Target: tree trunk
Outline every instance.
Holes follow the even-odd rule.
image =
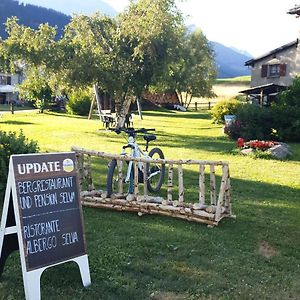
[[[193,96],[191,93],[190,98],[186,107],[187,110],[190,105],[193,97]]]
[[[182,105],[183,107],[184,103],[182,93],[180,91],[176,91],[176,92],[179,97],[180,105]]]
[[[130,96],[125,92],[124,94],[119,96],[117,100],[116,98],[116,105],[117,123],[117,127],[124,127],[125,119],[126,115],[127,115],[132,101],[132,97]]]

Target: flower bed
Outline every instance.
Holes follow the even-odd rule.
[[[277,145],[280,143],[273,141],[268,141],[252,140],[245,142],[243,138],[239,138],[237,141],[237,146],[242,149],[248,149],[250,148],[256,150],[260,150],[264,151]]]
[[[256,140],[244,141],[244,139],[240,137],[237,141],[238,152],[243,154],[246,155],[251,155],[256,158],[263,158],[268,159],[272,158],[279,159],[286,159],[287,157],[292,155],[290,148],[287,144],[274,141],[266,141]]]

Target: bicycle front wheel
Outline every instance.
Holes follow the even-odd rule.
[[[123,194],[126,194],[133,193],[133,177],[134,173],[133,172],[133,168],[131,168],[131,170],[129,180],[126,181],[126,178],[128,170],[128,162],[123,161],[122,163],[122,167],[119,172],[116,159],[114,159],[110,162],[109,166],[107,178],[107,198],[111,197],[111,195],[120,192]]]
[[[158,192],[162,186],[165,174],[165,164],[161,163],[151,162],[152,163],[147,163],[147,171],[148,175],[147,184],[148,190],[151,192]],[[156,159],[164,159],[164,155],[161,149],[157,148],[154,148],[150,150],[149,155],[151,158]]]

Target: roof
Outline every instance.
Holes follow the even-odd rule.
[[[245,62],[245,66],[252,66],[257,62],[268,57],[269,56],[273,56],[273,55],[288,49],[293,47],[297,46],[298,42],[298,39],[294,41],[284,45],[280,47],[270,51],[271,52],[265,53],[265,54],[247,61]]]
[[[16,92],[16,90],[13,86],[9,85],[1,85],[0,88],[0,92],[3,93],[12,93]]]
[[[295,5],[295,7],[291,9],[286,13],[290,14],[295,14],[299,16],[300,14],[300,5]]]
[[[180,104],[178,97],[176,93],[177,92],[169,93],[151,93],[147,91],[146,91],[142,93],[142,98],[152,102],[152,103],[157,104],[163,105],[176,104]]]
[[[269,84],[253,87],[239,92],[250,95],[248,94],[260,94],[262,90],[264,94],[268,94],[281,91],[281,90],[286,89],[286,86],[279,85],[272,83]]]

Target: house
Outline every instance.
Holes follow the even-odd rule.
[[[300,72],[300,47],[298,39],[273,50],[265,54],[247,61],[246,60],[245,65],[251,68],[251,81],[250,88],[240,92],[247,95],[248,100],[256,101],[263,105],[268,105],[276,99],[276,95],[281,91],[285,89],[292,84],[294,79]]]
[[[16,90],[16,85],[21,83],[22,81],[22,75],[18,73],[14,74],[0,73],[0,104],[8,104],[12,102],[16,102],[18,99],[18,94]]]
[[[248,100],[256,101],[263,105],[268,105],[275,100],[278,93],[290,86],[297,75],[300,74],[300,48],[299,41],[298,39],[273,50],[263,55],[245,62],[245,65],[251,68],[251,81],[250,88],[240,92],[247,95]],[[286,13],[300,17],[300,5],[297,5],[291,9]]]

